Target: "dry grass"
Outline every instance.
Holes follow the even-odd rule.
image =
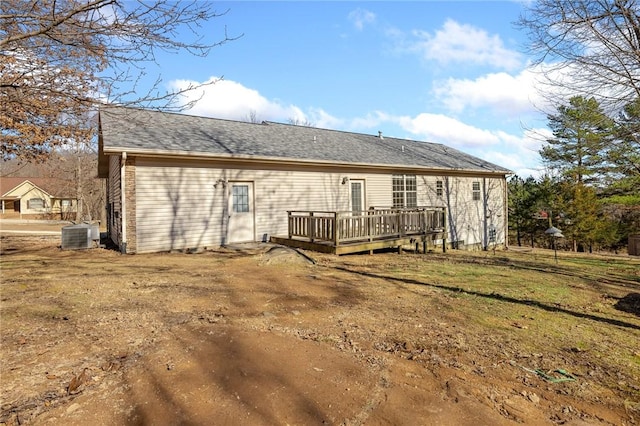
[[[63,388],[74,374],[89,364],[97,380],[106,380],[107,373],[94,366],[119,362],[132,375],[136,367],[127,360],[175,356],[163,342],[181,326],[229,327],[241,332],[254,331],[319,343],[319,355],[329,346],[370,367],[382,377],[376,396],[401,391],[399,383],[418,376],[415,367],[431,372],[447,394],[456,379],[475,390],[466,392],[501,418],[524,421],[542,416],[553,423],[582,419],[612,424],[636,424],[640,413],[640,258],[560,253],[557,264],[553,252],[451,252],[424,255],[387,253],[338,257],[309,253],[317,262],[309,266],[293,254],[271,261],[263,251],[224,251],[195,254],[164,254],[125,256],[107,250],[61,251],[48,238],[2,238],[0,311],[2,323],[1,371],[3,383],[1,422],[21,413],[36,418],[59,404],[69,403]],[[530,371],[566,370],[579,380],[562,385],[550,385]],[[375,401],[365,410],[370,419],[384,418],[384,403]],[[513,410],[515,397],[534,404],[537,411]],[[396,399],[410,403],[408,395]]]

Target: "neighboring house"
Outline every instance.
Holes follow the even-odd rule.
[[[485,248],[507,244],[507,193],[506,176],[509,170],[440,144],[361,134],[268,122],[251,123],[126,108],[102,108],[99,117],[99,176],[107,179],[108,233],[123,252],[136,253],[216,247],[236,242],[267,241],[272,237],[291,235],[288,213],[292,210],[314,212],[354,211],[367,213],[371,209],[393,208],[438,207],[446,209],[446,243],[455,248]]]
[[[75,218],[77,206],[77,200],[71,193],[70,189],[73,184],[67,180],[44,178],[4,177],[0,179],[1,217],[6,218],[58,219],[67,220]]]

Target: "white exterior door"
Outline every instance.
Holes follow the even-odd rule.
[[[365,210],[365,185],[364,180],[350,180],[350,204],[352,212],[360,212]]]
[[[228,243],[255,241],[254,204],[253,191],[253,182],[235,182],[231,181],[228,186],[229,193],[228,194],[229,198]]]

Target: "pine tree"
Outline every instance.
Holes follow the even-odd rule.
[[[538,203],[537,183],[533,177],[529,177],[525,180],[516,175],[511,178],[508,183],[509,195],[509,216],[510,228],[515,231],[517,245],[522,246],[524,237],[528,236],[533,244],[534,239],[534,235],[538,226],[536,216],[539,210],[537,205]]]
[[[554,137],[547,140],[547,144],[541,149],[540,154],[546,166],[550,169],[558,172],[560,176],[571,180],[577,183],[590,183],[596,181],[602,173],[605,164],[604,149],[607,143],[611,140],[612,122],[605,114],[595,99],[577,96],[570,99],[569,105],[559,105],[557,114],[548,116],[549,126],[553,132]]]
[[[627,104],[621,113],[615,127],[615,138],[609,146],[606,152],[608,163],[610,167],[609,171],[611,176],[611,187],[608,194],[631,195],[640,198],[640,97],[633,102]]]
[[[559,186],[561,190],[560,197],[561,212],[563,219],[562,230],[567,240],[571,242],[574,251],[583,251],[590,250],[597,238],[598,230],[601,226],[600,222],[604,216],[599,214],[599,206],[595,191],[592,187],[585,186],[582,182],[565,182]]]

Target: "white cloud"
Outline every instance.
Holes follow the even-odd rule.
[[[331,115],[321,108],[311,108],[309,112],[309,116],[308,120],[314,127],[328,129],[338,129],[342,127],[345,121]]]
[[[354,118],[349,121],[348,127],[356,131],[359,129],[371,129],[376,127],[380,125],[381,123],[386,122],[394,121],[395,119],[387,114],[381,111],[376,111],[365,115],[367,116]]]
[[[597,82],[585,80],[584,72],[579,64],[568,64],[548,62],[527,69],[535,78],[536,89],[541,93],[539,97],[541,106],[546,113],[555,113],[559,105],[568,103],[569,99],[574,96],[594,97],[601,103],[601,107],[610,114],[616,114],[620,105],[613,99],[620,99],[620,92],[610,85],[602,85]]]
[[[376,15],[374,13],[364,9],[358,8],[349,13],[348,18],[359,31],[362,31],[365,25],[374,23],[376,19]]]
[[[513,171],[519,176],[524,178],[531,176],[537,178],[541,176],[544,172],[538,152],[546,139],[551,136],[551,131],[547,128],[526,129],[522,135],[518,136],[502,132],[498,132],[501,140],[501,146],[496,149],[488,151],[484,151],[478,154],[482,158],[486,160],[500,165]]]
[[[482,129],[462,122],[454,118],[439,114],[422,113],[414,117],[388,115],[382,112],[376,112],[377,125],[386,122],[396,124],[419,140],[439,143],[456,148],[513,171],[521,177],[533,176],[538,177],[543,173],[538,152],[543,142],[551,134],[548,129],[540,128],[526,130],[520,135],[511,133],[501,130],[494,130]],[[362,123],[368,122],[364,119]]]
[[[330,129],[341,129],[347,125],[347,121],[336,117],[321,108],[309,107],[306,112],[301,108],[292,104],[286,105],[277,100],[269,99],[260,94],[257,90],[248,88],[237,82],[230,80],[220,80],[216,77],[212,77],[204,83],[213,83],[186,93],[183,97],[184,104],[195,100],[194,106],[184,112],[193,115],[243,121],[248,121],[253,117],[260,121],[264,120],[287,123],[293,120],[300,123],[308,122],[315,127]],[[190,86],[197,86],[203,83],[187,80],[175,80],[170,83],[170,88],[174,90],[184,89]]]
[[[213,76],[206,82],[216,82],[191,92],[185,96],[184,101],[197,100],[194,106],[186,112],[190,114],[237,120],[249,120],[253,113],[258,120],[268,120],[286,123],[291,119],[301,122],[309,122],[315,127],[328,129],[360,131],[384,127],[385,123],[392,124],[412,135],[415,139],[438,143],[457,148],[514,171],[524,177],[529,175],[540,176],[540,171],[536,169],[539,162],[538,152],[544,140],[550,136],[550,130],[542,128],[528,129],[519,136],[500,130],[489,130],[480,128],[443,114],[421,113],[415,116],[397,116],[388,114],[382,111],[375,111],[360,117],[345,119],[334,116],[322,108],[311,107],[305,110],[295,105],[286,105],[279,101],[266,98],[257,91],[230,80],[218,80]],[[199,84],[198,82],[186,80],[176,80],[171,83],[172,88],[177,89]]]
[[[510,170],[515,174],[523,178],[530,176],[538,177],[538,169],[532,168],[531,163],[523,161],[522,157],[518,153],[498,151],[490,151],[481,155],[482,159],[501,166]]]
[[[501,38],[497,35],[490,35],[485,30],[466,24],[462,24],[450,19],[444,23],[442,28],[432,34],[426,31],[417,30],[412,33],[416,40],[409,41],[408,50],[419,53],[424,59],[432,60],[445,65],[453,63],[459,63],[491,66],[496,68],[509,70],[516,69],[522,66],[521,56],[517,51],[506,48]]]
[[[487,74],[474,79],[456,79],[452,78],[434,83],[434,94],[448,110],[459,113],[467,109],[490,108],[496,112],[516,117],[526,113],[533,113],[537,111],[536,107],[544,103],[536,89],[537,76],[530,70],[526,69],[517,75],[513,76],[504,72]]]
[[[523,161],[519,154],[516,153],[493,150],[491,151],[487,151],[483,153],[482,158],[487,161],[499,165],[517,173],[516,171],[523,169],[527,167]]]
[[[206,83],[212,83],[187,93],[183,96],[184,102],[196,101],[193,107],[185,112],[195,115],[237,120],[248,120],[252,114],[259,120],[267,120],[285,122],[292,119],[304,122],[309,119],[300,108],[294,105],[284,105],[276,100],[270,100],[261,95],[257,90],[251,89],[231,80],[219,80],[215,77],[211,77]],[[186,89],[189,85],[196,86],[202,84],[196,81],[184,80],[175,80],[170,83],[171,89]]]
[[[399,117],[394,120],[404,129],[429,141],[440,143],[455,147],[476,147],[493,145],[500,142],[500,137],[494,132],[477,128],[464,123],[454,118],[439,114],[422,113],[414,118],[408,117]]]
[[[523,156],[524,155],[528,154],[537,156],[543,145],[546,141],[553,136],[552,131],[548,128],[531,128],[525,130],[521,141],[519,145],[521,148]]]

